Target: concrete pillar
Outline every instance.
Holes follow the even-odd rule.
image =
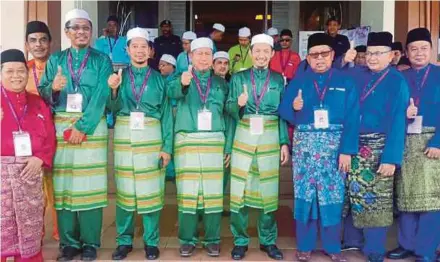
[[[0,50],[15,48],[24,51],[25,47],[25,34],[27,17],[26,16],[27,14],[25,6],[25,1],[0,1],[1,25],[1,29]]]
[[[361,6],[361,25],[370,26],[373,32],[380,31],[387,31],[394,34],[395,7],[395,0],[385,0],[383,1],[362,1]]]
[[[289,10],[288,15],[288,28],[292,31],[294,38],[293,37],[292,49],[297,52],[298,52],[299,48],[299,40],[300,20],[300,1],[289,1],[288,10]]]

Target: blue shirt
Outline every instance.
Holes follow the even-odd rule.
[[[176,70],[178,73],[182,73],[188,70],[188,68],[192,61],[191,60],[188,53],[184,51],[178,55],[176,63]]]
[[[407,82],[402,74],[393,67],[388,67],[381,71],[376,73],[369,70],[368,67],[359,67],[357,66],[347,71],[352,73],[358,87],[361,99],[361,119],[360,134],[377,133],[386,134],[386,139],[381,161],[382,164],[393,164],[400,165],[402,161],[403,157],[406,129],[406,112],[409,102],[409,88]],[[364,95],[376,85],[375,89],[367,96]],[[386,76],[379,83],[378,80],[387,72]]]
[[[427,147],[433,147],[440,148],[440,67],[431,64],[419,70],[411,68],[402,72],[407,80],[410,88],[410,97],[412,97],[416,103],[420,101],[416,106],[418,107],[418,115],[423,116],[423,120],[422,125],[426,127],[435,127],[436,131],[434,136],[428,143]],[[423,78],[429,67],[429,71],[426,80],[422,87]]]
[[[127,41],[125,36],[120,36],[116,39],[113,37],[103,37],[103,36],[96,40],[94,48],[108,55],[112,58],[112,62],[114,63],[118,63],[129,64],[130,60],[130,59],[126,50],[127,42]],[[111,57],[110,55],[111,52]]]
[[[333,125],[343,125],[343,130],[340,147],[340,153],[354,155],[358,152],[359,123],[360,116],[359,93],[354,81],[349,75],[337,69],[331,69],[325,73],[316,73],[311,70],[306,71],[290,82],[286,90],[278,110],[281,117],[293,125],[298,125],[302,124],[309,125],[314,123],[314,110],[320,107],[321,101],[315,86],[314,81],[317,85],[321,95],[325,88],[326,92],[322,102],[323,108],[328,109],[329,119],[329,123]],[[304,103],[302,110],[298,111],[294,111],[292,105],[295,98],[297,97],[299,89],[301,89]]]

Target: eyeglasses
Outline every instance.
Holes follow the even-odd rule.
[[[327,50],[329,51],[325,51],[316,53],[310,53],[308,54],[311,58],[316,59],[318,59],[320,55],[322,58],[326,58],[329,57],[331,53],[334,50]]]
[[[371,52],[367,51],[365,55],[367,56],[365,57],[371,57],[373,56],[378,57],[384,54],[391,52],[391,50],[382,52],[381,51]]]
[[[293,39],[285,38],[284,39],[280,39],[279,42],[289,42]]]
[[[91,27],[87,26],[79,26],[75,25],[75,26],[68,27],[68,29],[70,29],[74,31],[75,32],[79,32],[77,31],[83,30],[85,32],[89,32],[91,31]]]

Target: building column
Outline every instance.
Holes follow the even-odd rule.
[[[395,0],[386,0],[384,1],[361,1],[361,25],[366,26],[371,26],[371,31],[375,32],[380,31],[387,31],[394,35],[394,27],[395,5]]]
[[[26,7],[27,3],[24,1],[0,1],[1,25],[1,37],[0,50],[13,49],[11,48],[19,49],[23,51],[25,50],[25,33],[27,20],[26,13],[27,12]]]
[[[396,12],[395,21],[395,39],[405,44],[407,32],[414,28],[425,27],[431,31],[432,37],[433,51],[432,62],[436,62],[439,52],[438,48],[440,16],[440,3],[437,1],[395,1],[395,8]]]

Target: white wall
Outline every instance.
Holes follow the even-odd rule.
[[[369,25],[372,27],[372,31],[387,31],[394,34],[395,5],[395,0],[373,1],[368,1],[364,0],[361,4],[361,25]]]
[[[0,1],[1,25],[0,50],[15,48],[24,51],[25,37],[25,31],[26,27],[25,20],[25,5],[24,1],[20,0],[12,1],[4,1]]]

